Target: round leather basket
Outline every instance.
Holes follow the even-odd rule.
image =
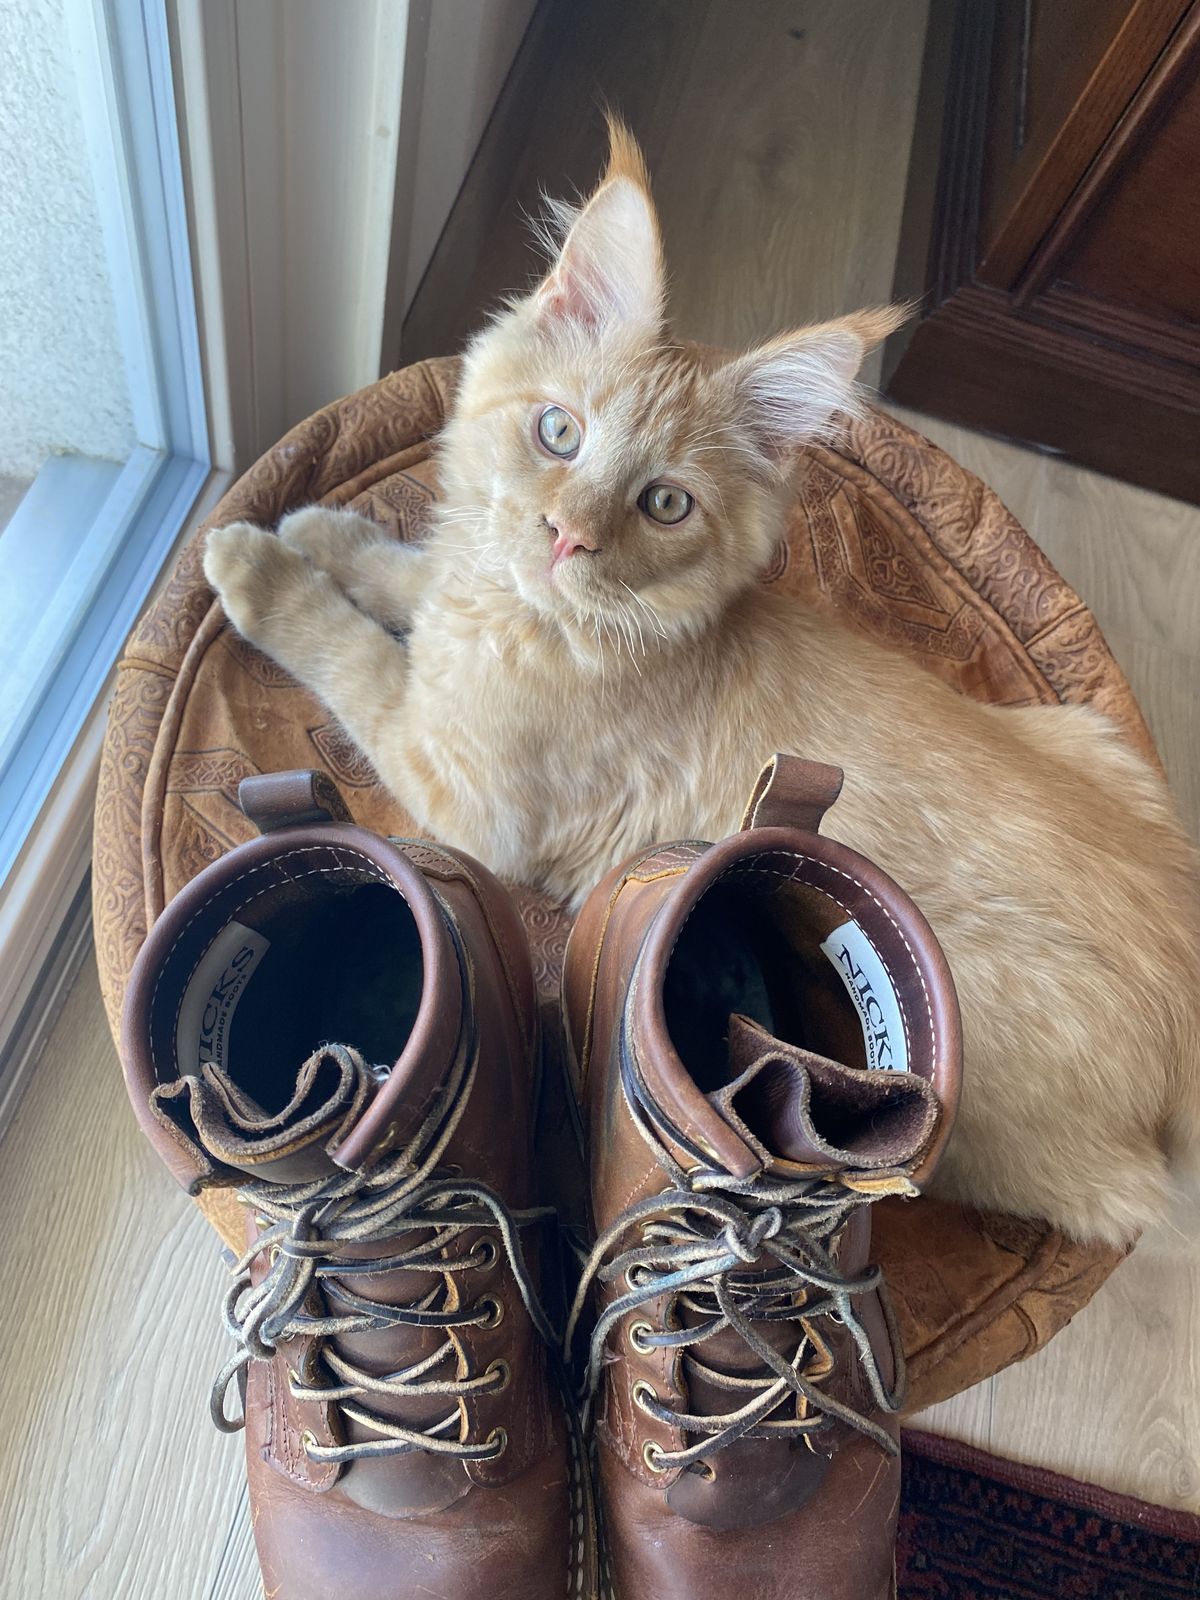
[[[787,531],[765,580],[917,655],[928,668],[966,694],[1001,705],[1087,700],[1104,710],[1147,758],[1157,760],[1141,714],[1090,613],[989,489],[917,433],[874,411],[836,447],[810,450]],[[104,1000],[115,1032],[128,973],[148,928],[170,899],[203,867],[254,832],[235,804],[239,780],[257,772],[320,766],[336,780],[359,823],[384,834],[409,834],[414,827],[325,708],[231,631],[202,576],[202,530],[133,634],[120,664],[99,781],[94,848],[95,939]],[[944,1399],[1039,1349],[1083,1307],[1120,1259],[1119,1251],[1071,1242],[1045,1224],[981,1214],[926,1198],[877,1207],[875,1243],[898,1313],[908,1360],[910,1410]],[[316,501],[356,508],[402,539],[421,539],[437,489],[430,442],[442,423],[458,363],[439,358],[397,372],[302,421],[228,492],[210,519],[210,527],[241,519],[273,526],[289,509]],[[554,996],[569,921],[543,895],[518,890],[540,987]],[[204,1205],[219,1226],[220,1207]]]

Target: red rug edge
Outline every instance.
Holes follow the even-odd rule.
[[[1062,1501],[1074,1507],[1184,1543],[1200,1545],[1200,1515],[1163,1507],[1050,1471],[1002,1458],[956,1440],[906,1427],[901,1434],[904,1455],[915,1455],[939,1464],[989,1477],[1020,1491]]]

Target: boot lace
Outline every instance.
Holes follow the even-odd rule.
[[[599,1236],[584,1269],[565,1337],[569,1352],[592,1284],[623,1280],[627,1289],[602,1310],[591,1335],[584,1399],[589,1409],[607,1361],[605,1347],[610,1331],[632,1311],[665,1300],[660,1328],[646,1320],[633,1323],[630,1338],[641,1354],[658,1349],[679,1350],[686,1369],[729,1394],[729,1409],[709,1414],[679,1411],[663,1403],[643,1379],[634,1384],[633,1400],[647,1415],[698,1440],[683,1450],[665,1450],[649,1440],[643,1458],[655,1472],[705,1465],[703,1459],[745,1438],[806,1439],[840,1421],[894,1455],[898,1449],[889,1432],[821,1387],[836,1369],[821,1322],[839,1323],[850,1333],[873,1399],[884,1413],[898,1410],[904,1387],[902,1352],[886,1295],[880,1296],[897,1360],[895,1383],[886,1385],[869,1337],[854,1308],[854,1298],[878,1288],[883,1278],[877,1267],[852,1277],[839,1270],[836,1246],[854,1210],[889,1193],[913,1193],[903,1172],[827,1175],[794,1181],[759,1175],[743,1181],[713,1169],[687,1173],[649,1136],[656,1158],[674,1180],[669,1188],[632,1205]],[[706,1342],[731,1329],[759,1359],[761,1373],[735,1376],[716,1371],[696,1354]],[[790,1360],[762,1336],[761,1324],[797,1323],[798,1343]],[[791,1399],[794,1415],[772,1415]],[[632,1233],[638,1241],[607,1258]],[[640,1131],[649,1132],[635,1112]]]
[[[224,1322],[238,1347],[213,1384],[210,1405],[214,1421],[224,1432],[242,1429],[245,1418],[226,1415],[227,1389],[251,1361],[268,1361],[292,1338],[311,1340],[308,1373],[322,1371],[324,1382],[289,1371],[290,1394],[297,1400],[332,1404],[374,1437],[341,1445],[323,1445],[307,1432],[302,1442],[310,1460],[328,1463],[405,1455],[418,1450],[464,1460],[494,1460],[504,1452],[508,1438],[500,1427],[478,1443],[464,1438],[460,1401],[504,1389],[510,1374],[500,1360],[476,1376],[457,1377],[458,1353],[450,1330],[495,1325],[505,1313],[503,1303],[490,1295],[470,1305],[449,1287],[454,1279],[495,1263],[502,1249],[534,1326],[549,1345],[555,1341],[523,1259],[519,1231],[553,1214],[546,1208],[511,1211],[488,1187],[438,1167],[467,1102],[476,1067],[473,1050],[454,1073],[421,1128],[405,1148],[370,1172],[350,1172],[295,1186],[256,1181],[239,1190],[239,1200],[253,1210],[262,1231],[233,1268],[233,1281],[224,1303]],[[337,1337],[392,1328],[445,1329],[446,1340],[418,1362],[383,1376],[372,1375],[348,1360],[329,1342]],[[395,1271],[428,1273],[434,1280],[428,1291],[405,1304],[384,1304],[354,1293],[354,1278]],[[449,1406],[444,1416],[418,1428],[405,1426],[371,1408],[372,1395],[398,1400],[442,1395]],[[467,1230],[492,1229],[460,1257],[450,1259],[446,1250]],[[386,1257],[357,1258],[345,1252],[383,1241],[395,1241],[400,1248]],[[346,1310],[329,1315],[320,1287],[336,1278],[336,1296]],[[252,1282],[251,1266],[265,1251],[269,1265],[260,1282]],[[405,1235],[417,1236],[406,1249]]]

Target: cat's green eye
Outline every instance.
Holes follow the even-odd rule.
[[[576,419],[562,407],[552,405],[542,411],[537,421],[537,432],[540,443],[552,455],[564,458],[573,456],[579,449],[582,438],[582,431]]]
[[[691,495],[674,485],[666,483],[654,483],[644,489],[637,503],[642,512],[654,521],[667,526],[678,524],[686,518],[694,503]]]

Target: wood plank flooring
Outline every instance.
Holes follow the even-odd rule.
[[[260,1588],[248,1537],[240,1440],[220,1435],[208,1420],[207,1391],[227,1352],[218,1314],[226,1280],[214,1236],[191,1202],[169,1180],[132,1120],[99,998],[94,960],[88,957],[0,1149],[0,1253],[11,1306],[6,1360],[0,1364],[0,1503],[4,1525],[0,1594],[10,1600],[250,1600]]]
[[[405,328],[404,360],[455,347],[501,291],[524,283],[533,267],[517,208],[535,209],[538,187],[588,186],[603,149],[595,106],[601,93],[624,111],[647,147],[663,212],[680,331],[716,342],[748,342],[789,325],[888,297],[921,55],[926,0],[578,0],[542,8]],[[7,1360],[0,1367],[0,1508],[4,1521],[1,1600],[251,1600],[260,1593],[242,1484],[241,1441],[216,1434],[207,1418],[207,1388],[226,1350],[218,1319],[225,1275],[204,1222],[160,1169],[134,1127],[88,961],[0,1150],[0,1259],[11,1294]],[[1045,1353],[928,1415],[927,1424],[1020,1459],[1041,1463],[1164,1503],[1200,1510],[1200,1266],[1157,1260],[1141,1248]],[[1147,712],[1190,825],[1200,833],[1200,512],[1032,453],[923,418],[908,418],[992,484],[1097,612]]]
[[[541,265],[521,216],[538,215],[542,192],[568,197],[591,187],[604,163],[605,139],[598,107],[606,102],[623,114],[643,145],[654,181],[672,283],[672,315],[682,333],[715,344],[750,344],[790,325],[889,299],[924,36],[926,0],[575,0],[541,7],[403,330],[404,361],[457,348],[503,294],[530,281]]]

